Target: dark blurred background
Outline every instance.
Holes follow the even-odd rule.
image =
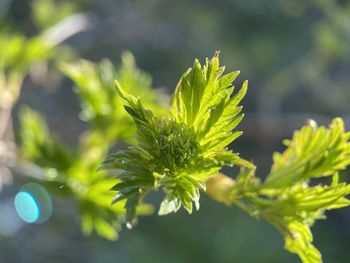
[[[141,1],[95,0],[55,1],[68,6],[61,16],[50,16],[50,6],[44,1],[0,0],[1,26],[22,32],[29,37],[36,35],[63,19],[79,12],[88,20],[86,28],[65,39],[64,43],[73,49],[79,57],[94,61],[109,58],[118,66],[122,50],[130,50],[135,56],[139,67],[153,75],[154,88],[162,88],[167,94],[171,94],[181,74],[198,58],[202,61],[220,49],[222,63],[229,70],[240,70],[241,74],[236,85],[240,85],[244,79],[249,79],[249,92],[243,103],[246,116],[240,127],[245,133],[232,147],[244,157],[253,160],[258,167],[257,175],[264,177],[270,169],[272,152],[284,149],[280,140],[287,138],[309,118],[315,119],[319,124],[328,124],[333,117],[342,116],[350,129],[350,1],[322,0],[221,0],[165,1],[157,0]],[[284,251],[282,237],[267,223],[253,219],[236,208],[228,208],[203,196],[200,210],[191,216],[183,211],[173,215],[161,217],[155,215],[142,218],[137,226],[132,230],[123,229],[117,242],[112,242],[93,236],[86,238],[81,232],[73,201],[53,197],[54,213],[50,220],[43,224],[23,224],[13,211],[13,198],[21,186],[30,179],[16,176],[12,185],[5,187],[0,194],[0,221],[8,223],[0,225],[0,263],[79,262],[89,263],[106,262],[250,262],[254,263],[299,262],[297,257]],[[46,81],[38,82],[29,77],[25,79],[20,98],[13,113],[16,128],[17,109],[25,103],[43,113],[48,120],[50,127],[64,140],[74,145],[78,136],[86,127],[78,117],[80,107],[72,83],[58,74],[53,67],[52,74]],[[350,262],[350,252],[348,248],[350,240],[350,208],[328,213],[328,220],[318,222],[313,228],[315,243],[322,253],[325,262],[334,263]],[[33,16],[33,8],[39,11]]]

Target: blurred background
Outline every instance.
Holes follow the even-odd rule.
[[[181,74],[192,65],[194,58],[202,60],[220,50],[222,64],[229,70],[240,70],[241,74],[235,83],[238,87],[245,79],[249,79],[249,92],[243,103],[246,116],[239,128],[245,133],[232,147],[244,157],[253,160],[258,167],[257,176],[265,177],[270,168],[272,152],[283,150],[282,139],[291,137],[293,130],[300,128],[309,117],[326,126],[336,116],[342,117],[350,130],[350,1],[344,0],[217,0],[170,1],[152,0],[147,1],[101,0],[54,1],[50,0],[0,0],[0,29],[4,40],[0,42],[0,58],[8,54],[12,34],[20,34],[25,39],[32,39],[38,36],[55,49],[54,54],[43,54],[40,62],[26,63],[21,69],[20,92],[11,102],[0,87],[0,99],[4,113],[0,122],[0,220],[0,263],[79,262],[89,263],[106,262],[249,262],[256,263],[299,262],[299,258],[284,251],[282,237],[267,223],[253,219],[236,208],[228,208],[211,200],[203,195],[200,210],[190,216],[182,210],[176,214],[163,217],[153,216],[143,217],[133,230],[122,229],[118,241],[108,241],[96,235],[85,237],[81,232],[79,217],[74,200],[55,196],[48,190],[52,200],[52,216],[43,224],[27,224],[16,214],[13,201],[22,186],[33,181],[31,177],[25,176],[17,166],[16,159],[19,129],[18,112],[24,104],[43,114],[55,135],[74,148],[78,137],[88,126],[79,118],[80,102],[74,91],[74,84],[57,69],[56,61],[82,58],[96,62],[107,57],[118,68],[122,51],[129,50],[134,54],[138,66],[152,76],[154,88],[160,89],[163,94],[171,94]],[[350,208],[328,213],[328,220],[318,222],[313,228],[315,243],[322,253],[325,262],[340,263],[349,262],[350,254]],[[2,128],[7,122],[7,116],[13,119],[13,129],[2,132]],[[10,69],[4,67],[0,82],[9,74]]]

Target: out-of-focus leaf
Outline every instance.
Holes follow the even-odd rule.
[[[23,108],[20,113],[21,131],[21,141],[23,158],[31,160],[43,167],[48,168],[54,168],[61,172],[66,171],[74,161],[74,152],[52,135],[47,126],[43,118],[37,113],[28,108]]]
[[[110,61],[106,59],[97,64],[84,60],[79,60],[78,62],[67,64],[61,64],[60,68],[76,85],[76,91],[80,98],[82,107],[81,118],[91,124],[92,129],[97,130],[104,130],[104,137],[112,143],[117,139],[122,139],[128,141],[132,140],[134,127],[132,120],[124,110],[122,101],[117,94],[113,85],[114,78],[118,78],[126,89],[130,92],[136,94],[145,100],[146,105],[157,112],[159,112],[163,110],[160,102],[151,87],[151,78],[145,73],[137,68],[132,55],[130,52],[122,53],[122,65],[116,70]]]

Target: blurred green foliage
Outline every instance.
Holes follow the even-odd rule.
[[[20,115],[21,119],[21,137],[23,158],[33,162],[43,169],[43,181],[54,183],[56,190],[69,194],[79,205],[82,221],[82,229],[85,234],[91,234],[93,228],[101,236],[112,240],[116,239],[120,225],[124,220],[125,211],[123,202],[111,206],[113,192],[108,191],[119,180],[111,177],[105,172],[96,172],[98,167],[110,147],[121,141],[130,142],[134,126],[122,107],[122,102],[113,87],[113,78],[119,78],[128,90],[145,96],[146,105],[161,112],[162,108],[150,86],[151,82],[147,74],[136,68],[133,57],[129,51],[122,55],[122,64],[117,71],[109,60],[103,60],[99,65],[88,61],[81,61],[61,65],[62,71],[76,83],[76,93],[80,96],[82,107],[82,119],[90,124],[90,129],[86,131],[80,136],[77,150],[64,144],[52,135],[44,121],[40,115],[28,109],[23,110]],[[152,206],[142,204],[136,212],[141,215],[148,214],[152,211]]]
[[[11,112],[16,103],[19,98],[23,82],[25,78],[34,68],[43,67],[53,60],[57,57],[57,53],[61,53],[61,58],[64,59],[68,53],[70,57],[70,52],[64,52],[68,49],[62,47],[58,48],[47,41],[44,36],[39,33],[35,36],[27,37],[23,32],[14,29],[13,25],[5,23],[6,26],[0,28],[0,48],[1,52],[0,61],[0,143],[5,146],[7,153],[0,153],[3,155],[16,155],[15,150],[15,146],[10,146],[13,142],[13,134],[12,127]],[[7,169],[8,165],[13,166],[13,164],[0,164],[0,169]],[[0,25],[4,24],[1,15],[0,16]],[[0,189],[3,181],[0,178]],[[3,6],[6,7],[6,1]],[[7,159],[2,156],[2,159]]]
[[[78,3],[70,1],[40,0],[35,0],[32,5],[32,9],[33,11],[32,16],[34,21],[38,27],[42,30],[48,29],[58,23],[63,19],[79,11],[80,9]]]
[[[2,95],[0,98],[0,108],[6,109],[9,108],[11,109],[16,102],[18,98],[23,80],[32,66],[37,63],[49,60],[53,55],[52,48],[45,43],[42,39],[35,37],[28,39],[20,34],[9,34],[6,32],[0,32],[0,50],[2,50],[2,54],[0,58],[0,92]]]
[[[125,113],[121,99],[119,98],[113,85],[114,79],[118,78],[122,84],[128,90],[132,92],[136,92],[140,97],[145,98],[145,103],[152,109],[159,112],[162,111],[160,98],[151,90],[151,77],[144,72],[136,68],[133,55],[129,52],[124,52],[121,57],[122,59],[122,65],[116,71],[109,60],[105,59],[98,64],[83,60],[69,64],[61,64],[60,68],[64,73],[75,82],[76,86],[75,90],[81,101],[82,111],[80,115],[81,119],[88,122],[92,130],[103,130],[105,138],[104,139],[110,142],[120,139],[129,142],[135,139],[132,132],[135,128],[131,118]]]

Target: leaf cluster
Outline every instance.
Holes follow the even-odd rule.
[[[281,153],[274,153],[271,171],[264,180],[255,176],[256,166],[240,157],[227,147],[243,133],[235,130],[243,118],[241,102],[247,91],[246,80],[237,93],[232,85],[239,72],[224,73],[224,67],[220,66],[218,53],[202,65],[196,59],[193,66],[184,73],[177,85],[168,112],[160,105],[152,91],[150,77],[137,69],[132,56],[127,52],[122,58],[123,64],[117,71],[107,59],[98,64],[82,60],[74,64],[61,64],[61,70],[76,83],[76,91],[81,100],[82,110],[81,118],[90,124],[88,132],[81,136],[77,150],[73,150],[52,136],[40,116],[28,110],[23,112],[22,123],[22,140],[24,157],[40,165],[46,172],[45,180],[63,185],[77,201],[81,209],[83,231],[88,234],[94,229],[100,235],[110,239],[115,239],[122,223],[126,221],[128,228],[135,224],[138,215],[147,214],[152,210],[142,201],[149,192],[161,190],[164,194],[158,213],[162,215],[178,211],[182,206],[190,213],[199,207],[200,194],[205,191],[213,198],[228,205],[236,205],[254,217],[263,219],[272,224],[284,237],[286,250],[298,255],[304,263],[322,263],[321,254],[313,244],[313,236],[310,229],[317,220],[325,218],[326,211],[349,206],[350,185],[342,180],[341,173],[350,163],[350,133],[345,131],[344,124],[340,118],[336,118],[329,127],[319,126],[313,120],[293,134],[292,139],[283,141],[287,149]],[[133,142],[131,146],[108,156],[100,167],[100,161],[107,153],[110,146],[118,141]],[[220,173],[223,166],[240,166],[240,173],[233,179]],[[114,78],[118,79],[115,92],[111,84]],[[131,138],[136,131],[136,142]],[[138,94],[140,98],[131,94]]]
[[[76,83],[76,91],[82,103],[82,110],[87,118],[82,118],[89,123],[89,129],[80,135],[77,146],[73,147],[63,142],[50,131],[42,116],[28,108],[24,109],[20,112],[21,132],[21,150],[23,159],[34,163],[42,170],[41,180],[51,187],[51,190],[75,200],[80,210],[82,229],[85,234],[90,234],[94,230],[102,237],[112,240],[116,239],[121,225],[125,220],[124,202],[111,206],[111,199],[115,196],[113,192],[109,191],[112,186],[119,182],[119,179],[109,176],[107,172],[96,172],[98,167],[111,146],[121,141],[129,141],[131,137],[127,135],[127,129],[134,129],[131,118],[123,111],[121,99],[110,88],[113,84],[113,79],[118,76],[125,79],[124,84],[131,90],[145,89],[150,98],[156,98],[150,87],[150,78],[144,73],[137,69],[131,53],[124,53],[121,67],[117,71],[109,61],[105,60],[98,64],[86,61],[80,61],[62,65],[62,71]],[[152,212],[152,206],[145,204],[141,204],[136,213],[141,216]],[[161,111],[161,105],[154,99],[148,98],[149,106]]]
[[[292,139],[283,141],[287,148],[283,153],[274,153],[273,158],[274,163],[265,181],[255,176],[256,169],[254,165],[244,160],[226,147],[239,136],[242,132],[232,132],[243,118],[239,104],[248,89],[245,81],[242,87],[235,95],[231,84],[239,72],[223,74],[224,68],[219,66],[218,53],[211,60],[207,60],[203,67],[196,59],[193,67],[186,71],[177,85],[170,110],[166,116],[158,116],[142,105],[141,100],[126,92],[120,83],[115,83],[120,96],[126,102],[125,109],[137,125],[137,144],[109,156],[102,165],[102,169],[116,170],[116,177],[120,180],[113,188],[117,193],[113,201],[117,203],[126,200],[127,221],[130,226],[135,223],[136,209],[146,194],[152,191],[161,189],[165,194],[159,210],[160,215],[175,212],[182,206],[191,214],[193,203],[198,210],[200,193],[207,189],[207,193],[216,200],[229,205],[234,204],[255,217],[264,219],[273,225],[284,237],[286,250],[297,254],[304,263],[322,263],[321,254],[313,244],[313,236],[310,229],[316,220],[325,218],[325,211],[348,206],[350,202],[346,197],[350,192],[350,185],[340,180],[339,172],[350,164],[350,133],[345,131],[343,121],[339,118],[334,119],[330,127],[319,126],[312,120],[300,130],[295,132]],[[222,167],[236,165],[242,168],[235,180],[219,173]]]
[[[138,93],[144,99],[147,106],[157,112],[162,112],[161,102],[153,91],[151,77],[146,73],[137,68],[135,62],[133,55],[128,51],[121,54],[122,64],[116,70],[109,59],[104,59],[98,64],[85,60],[81,59],[73,63],[60,63],[60,70],[73,81],[76,86],[75,91],[78,95],[81,102],[81,106],[82,110],[80,116],[82,120],[88,122],[91,130],[104,130],[105,135],[107,140],[113,141],[118,138],[128,142],[133,141],[135,128],[132,120],[124,110],[123,106],[123,102],[115,91],[113,84],[115,78],[118,78],[128,91],[134,93]]]
[[[350,194],[350,185],[345,182],[341,182],[339,172],[345,169],[350,163],[350,133],[345,131],[343,121],[339,118],[335,118],[329,128],[322,126],[318,127],[315,122],[311,121],[301,129],[294,132],[292,140],[285,140],[286,150],[282,153],[274,153],[273,158],[273,165],[270,173],[262,184],[253,174],[246,171],[241,173],[232,189],[230,198],[233,203],[237,204],[254,216],[263,218],[275,226],[285,238],[285,248],[291,252],[298,254],[304,263],[318,263],[322,261],[321,254],[312,243],[313,236],[309,228],[319,219],[325,219],[325,211],[341,208],[349,205],[350,201],[346,196]]]
[[[0,48],[2,51],[2,55],[0,58],[0,69],[5,70],[11,74],[25,74],[31,64],[41,60],[46,60],[52,55],[51,48],[45,44],[45,43],[42,39],[35,37],[28,39],[20,34],[9,34],[3,31],[0,35]]]
[[[246,93],[247,83],[246,81],[240,91],[233,96],[234,88],[231,84],[239,72],[233,72],[222,76],[225,67],[220,67],[217,53],[211,60],[207,59],[205,65],[201,66],[197,59],[192,67],[182,76],[176,88],[170,111],[164,116],[157,116],[150,110],[143,107],[141,100],[126,92],[120,83],[116,81],[116,86],[121,97],[126,103],[125,110],[132,116],[137,127],[137,145],[130,147],[126,150],[118,152],[109,156],[102,165],[102,169],[112,169],[123,170],[116,175],[121,181],[113,188],[117,193],[114,202],[126,199],[127,219],[130,225],[135,224],[135,212],[139,203],[149,191],[162,189],[165,195],[159,210],[160,215],[176,212],[182,205],[190,214],[194,205],[198,210],[199,204],[200,191],[205,189],[205,182],[214,175],[225,165],[231,166],[236,164],[251,166],[248,162],[241,159],[235,153],[225,148],[242,133],[232,131],[242,119],[244,115],[239,115],[242,107],[238,105]]]

